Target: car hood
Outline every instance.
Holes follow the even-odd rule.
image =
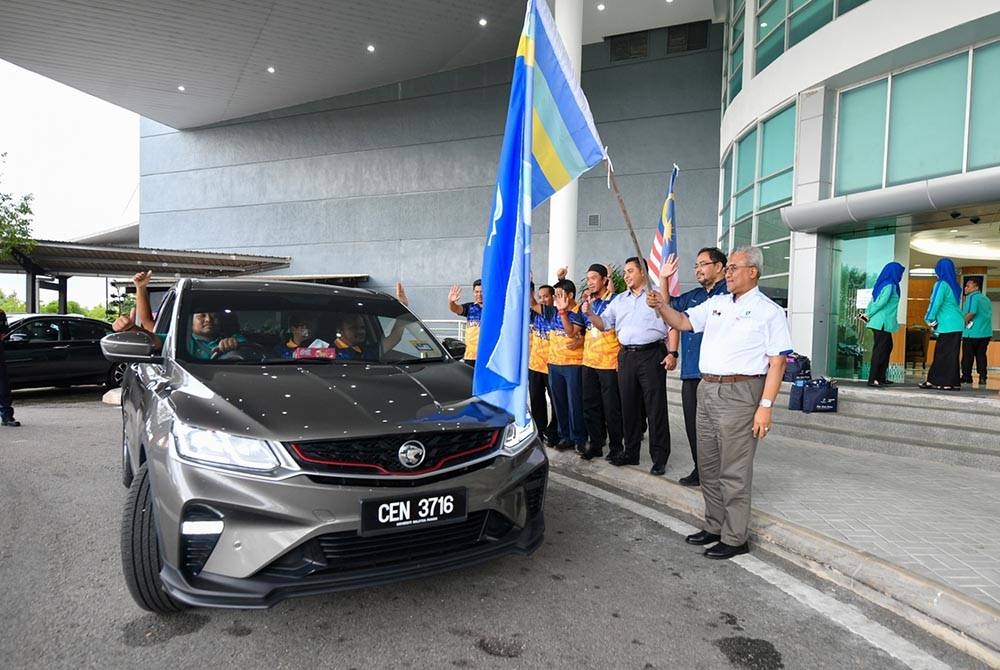
[[[409,365],[371,365],[352,363],[263,365],[221,364],[178,365],[171,384],[170,401],[179,420],[201,428],[279,441],[360,437],[389,433],[463,429],[506,425],[508,414],[472,396],[472,369],[458,361]]]

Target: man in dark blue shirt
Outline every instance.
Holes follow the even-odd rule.
[[[14,419],[14,410],[12,404],[12,396],[5,359],[4,338],[9,330],[6,314],[4,310],[0,309],[0,424],[9,427],[20,427],[20,422]]]
[[[681,334],[681,360],[682,402],[686,433],[689,441],[694,467],[689,475],[680,479],[679,483],[688,486],[699,486],[700,480],[697,464],[696,411],[697,405],[697,390],[700,379],[699,363],[702,334],[684,330]],[[712,247],[700,249],[694,267],[695,277],[700,286],[671,299],[671,306],[676,310],[681,312],[704,302],[712,296],[729,293],[724,278],[724,269],[727,263],[727,257],[720,249]]]

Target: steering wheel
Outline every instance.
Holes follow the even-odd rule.
[[[266,353],[262,346],[254,343],[244,343],[239,345],[236,349],[225,352],[219,351],[213,351],[210,360],[219,360],[224,361],[228,360],[237,361],[252,360],[255,358],[260,359],[265,357]]]

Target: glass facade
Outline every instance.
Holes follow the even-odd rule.
[[[867,378],[872,348],[872,335],[858,316],[867,304],[865,299],[884,265],[895,258],[896,241],[894,232],[884,232],[880,234],[865,236],[844,235],[836,238],[834,244],[832,282],[828,359],[829,363],[828,372],[831,376],[846,378]],[[903,369],[899,366],[890,366],[888,377],[892,381],[902,381]]]
[[[762,290],[781,305],[787,306],[790,247],[790,232],[781,219],[779,209],[792,201],[794,155],[796,127],[796,107],[791,105],[759,123],[736,142],[723,161],[720,209],[720,247],[728,253],[736,247],[753,244],[761,247],[764,253],[764,269],[761,282]]]
[[[971,49],[841,92],[839,99],[834,195],[842,195],[1000,165],[1000,58],[999,42]]]
[[[839,16],[862,4],[868,0],[783,0],[760,0],[756,17],[755,42],[755,73],[761,72],[784,52]]]
[[[724,76],[723,109],[741,91],[743,80],[745,17],[745,0],[733,0],[730,7],[730,20],[727,25],[727,34],[728,56],[724,62]]]
[[[1000,113],[1000,41],[973,51],[969,137],[968,152],[968,169],[973,170],[993,166],[1000,165],[1000,123],[997,118]]]

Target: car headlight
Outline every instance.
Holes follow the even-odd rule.
[[[198,462],[251,471],[270,471],[278,467],[280,462],[267,441],[231,435],[223,432],[193,428],[175,421],[172,431],[174,441],[178,454],[183,458]]]
[[[503,444],[500,452],[508,456],[513,456],[524,450],[527,446],[531,444],[537,433],[533,419],[529,417],[527,425],[523,426],[518,426],[513,422],[508,425],[505,430]]]

